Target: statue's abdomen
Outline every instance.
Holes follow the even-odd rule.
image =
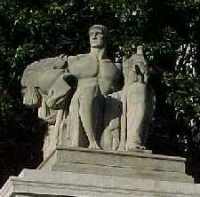
[[[100,63],[99,74],[98,78],[99,84],[102,94],[104,94],[106,95],[113,92],[115,88],[115,83],[117,78],[119,74],[119,73],[113,63],[109,60],[105,60],[101,62]]]

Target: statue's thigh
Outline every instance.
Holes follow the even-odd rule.
[[[87,87],[89,88],[80,89],[79,92],[79,101],[80,105],[91,105],[94,101],[94,99],[97,95],[97,88],[95,87]]]

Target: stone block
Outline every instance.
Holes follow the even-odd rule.
[[[151,154],[149,151],[119,152],[111,151],[107,152],[100,150],[90,150],[82,148],[69,148],[62,146],[58,146],[44,162],[35,170],[24,169],[18,177],[10,177],[7,182],[0,191],[0,197],[191,197],[195,197],[200,196],[200,185],[192,183],[192,178],[185,174],[185,159],[180,157],[175,157]]]
[[[91,150],[82,148],[68,148],[63,146],[59,146],[51,155],[48,160],[44,161],[40,166],[39,169],[80,173],[90,174],[107,175],[112,176],[131,177],[146,178],[158,180],[165,180],[187,182],[193,182],[192,177],[185,175],[185,159],[180,157],[176,157],[159,155],[152,154],[147,151],[124,152],[95,150]]]
[[[67,197],[71,196],[76,197],[198,197],[200,194],[200,186],[190,183],[185,183],[165,181],[161,181],[148,179],[129,177],[122,177],[91,174],[83,174],[71,172],[66,172],[39,170],[23,170],[19,177],[10,177],[10,178],[0,192],[0,197],[17,197],[21,196],[25,197]]]

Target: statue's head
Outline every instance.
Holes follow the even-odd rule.
[[[106,46],[106,40],[108,32],[107,27],[103,25],[94,25],[90,27],[89,32],[90,44],[92,48],[105,48]]]

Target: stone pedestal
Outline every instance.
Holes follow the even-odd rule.
[[[171,157],[159,155],[155,155],[148,152],[133,152],[127,153],[111,152],[107,152],[99,150],[77,149],[62,147],[60,146],[41,164],[37,170],[23,170],[21,174],[17,177],[10,177],[9,179],[0,192],[1,197],[62,197],[66,196],[81,197],[162,197],[177,197],[200,196],[200,186],[196,184],[193,184],[193,179],[185,174],[185,159],[178,157]]]
[[[39,169],[44,170],[70,172],[89,174],[103,175],[110,176],[148,178],[158,180],[169,180],[185,182],[193,182],[192,178],[185,174],[185,159],[180,157],[175,157],[159,155],[154,155],[148,151],[128,152],[119,152],[113,151],[107,152],[100,150],[90,150],[82,148],[75,149],[73,148],[67,148],[60,145],[39,167]]]

